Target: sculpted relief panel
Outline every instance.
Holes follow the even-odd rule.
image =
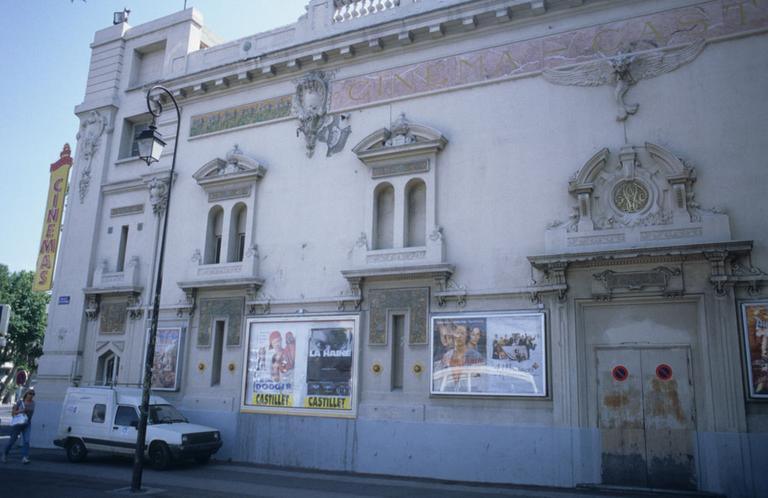
[[[690,243],[723,241],[730,240],[729,218],[718,209],[703,209],[695,199],[693,188],[696,178],[694,168],[657,145],[647,143],[642,146],[624,145],[616,155],[605,148],[596,154],[569,180],[569,191],[575,201],[569,221],[550,222],[546,235],[547,253],[560,251],[577,252],[599,247],[603,249],[663,243]]]
[[[589,84],[616,84],[616,98],[620,106],[619,113],[625,117],[637,108],[623,105],[624,94],[634,82],[666,72],[696,57],[702,48],[705,40],[760,28],[768,25],[768,2],[751,1],[716,0],[651,15],[571,31],[542,38],[526,40],[458,55],[399,67],[333,82],[330,110],[335,111],[370,103],[469,84],[584,63],[593,63],[592,69],[602,74],[586,78],[595,81],[605,79],[604,83],[584,83]]]

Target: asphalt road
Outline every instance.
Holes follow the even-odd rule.
[[[195,498],[218,496],[237,497],[311,498],[393,497],[438,498],[521,497],[541,498],[673,496],[677,498],[700,495],[649,493],[637,493],[627,490],[566,489],[528,486],[500,486],[390,477],[353,475],[343,473],[315,472],[228,463],[214,461],[205,465],[190,463],[179,464],[164,472],[145,469],[143,476],[143,485],[150,496]],[[0,495],[10,497],[80,498],[127,495],[132,473],[132,463],[129,458],[89,455],[88,461],[80,464],[72,464],[66,461],[63,450],[32,449],[32,464],[21,465],[19,451],[15,448],[6,464],[0,464]],[[4,446],[8,438],[0,437],[0,445]]]

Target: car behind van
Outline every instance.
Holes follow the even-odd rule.
[[[136,388],[91,387],[72,388],[67,390],[62,409],[57,438],[54,444],[65,449],[68,460],[72,462],[82,462],[90,452],[131,455],[135,453],[142,392]],[[155,469],[164,470],[174,461],[192,457],[197,463],[205,463],[222,445],[220,432],[213,428],[189,423],[185,417],[165,399],[151,395],[146,437],[145,455]]]

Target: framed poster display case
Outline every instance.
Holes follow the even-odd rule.
[[[547,365],[547,345],[544,312],[509,312],[505,313],[486,313],[433,316],[431,320],[431,356],[430,391],[432,395],[470,396],[546,397],[548,392]]]
[[[241,412],[274,413],[301,415],[311,415],[352,418],[356,416],[357,404],[357,366],[359,350],[359,317],[355,315],[324,315],[317,316],[252,319],[248,320],[243,375],[243,395],[241,401]]]
[[[152,369],[152,391],[178,391],[180,387],[180,364],[185,328],[181,327],[159,327],[157,330],[154,358]],[[148,350],[150,329],[147,329],[145,339],[144,356],[145,360]]]
[[[743,348],[745,356],[745,364],[749,398],[768,400],[768,300],[741,303]]]

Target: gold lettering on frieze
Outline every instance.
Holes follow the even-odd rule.
[[[558,47],[552,47],[551,45],[563,43],[558,40],[552,39],[545,39],[543,42],[543,53],[544,57],[548,57],[554,55],[561,54],[567,51],[569,47],[566,45],[562,45]],[[548,44],[551,47],[547,47]]]
[[[500,58],[495,67],[493,72],[492,77],[498,77],[503,75],[508,74],[518,69],[520,66],[519,62],[513,58],[509,50],[504,50],[502,53]]]
[[[370,86],[367,81],[356,81],[352,80],[347,86],[347,91],[349,99],[355,101],[366,101],[370,99]],[[366,88],[359,93],[353,93],[358,86]]]
[[[688,15],[684,14],[677,18],[677,30],[706,36],[709,27],[710,21],[706,13],[702,12],[701,13]]]
[[[593,51],[600,53],[601,52],[614,52],[620,48],[621,40],[621,33],[619,29],[611,28],[605,28],[597,32],[593,39],[592,46]],[[605,44],[606,40],[609,44],[612,38],[615,38],[613,44],[609,46]]]
[[[641,34],[645,39],[645,35],[650,34],[652,35],[656,43],[661,46],[667,44],[664,36],[654,25],[651,21],[645,21]]]
[[[437,75],[439,78],[439,66],[441,65],[445,66],[444,61],[434,61],[436,62],[426,64],[426,83],[429,90],[440,88],[448,84],[448,78],[444,76],[439,80],[434,80]]]
[[[460,82],[475,81],[484,77],[485,63],[485,59],[483,54],[475,56],[475,61],[473,62],[463,57],[459,57],[458,62],[458,77]],[[467,74],[469,74],[469,79],[466,79]]]
[[[395,73],[394,76],[395,81],[399,81],[403,85],[411,91],[415,91],[415,87],[414,84],[410,81],[409,81],[404,78],[399,74]]]
[[[747,20],[747,16],[744,7],[745,3],[752,3],[753,6],[757,7],[757,0],[751,0],[751,2],[740,1],[729,3],[724,3],[722,7],[724,21],[728,16],[732,9],[736,8],[739,16],[739,24],[742,25],[746,24]]]

